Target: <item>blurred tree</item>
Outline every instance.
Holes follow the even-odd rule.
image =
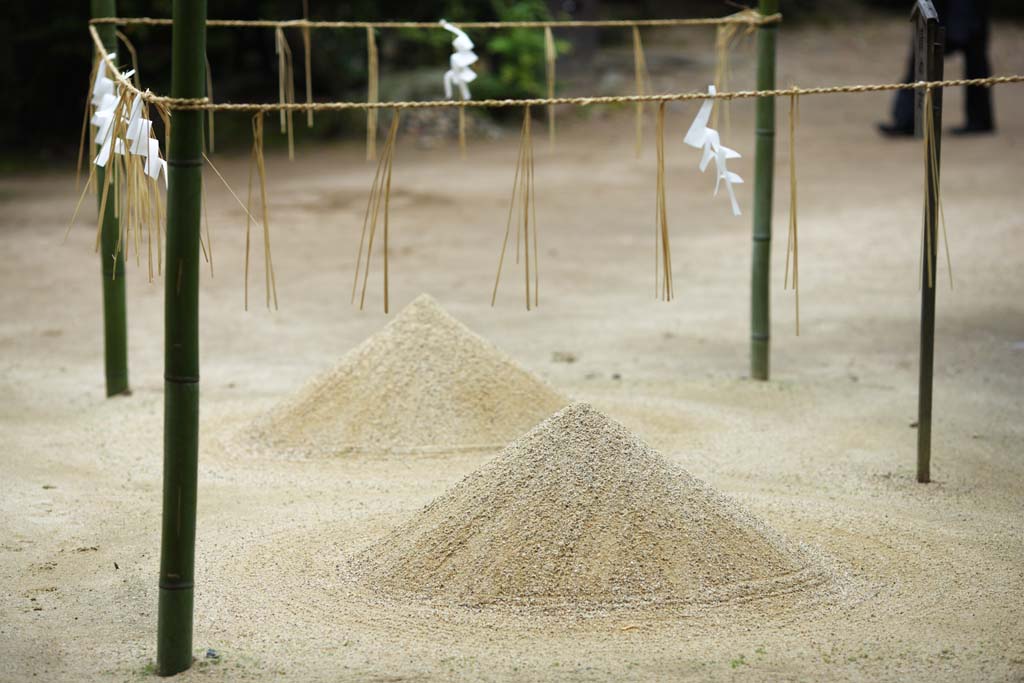
[[[0,87],[10,98],[0,114],[0,154],[6,159],[46,161],[74,156],[85,101],[92,48],[85,29],[89,5],[85,2],[49,3],[13,0],[4,4],[4,16],[0,23]],[[721,15],[752,4],[755,0],[634,0],[422,0],[412,3],[389,0],[352,0],[343,3],[309,0],[313,20],[436,20],[444,16],[453,22],[555,16],[579,18],[623,18]],[[207,37],[216,100],[275,101],[277,94],[277,67],[272,30],[212,28]],[[481,76],[473,92],[478,96],[519,96],[543,92],[543,36],[538,30],[474,33],[482,59]],[[367,80],[365,32],[319,30],[312,33],[314,94],[318,100],[364,98]],[[383,75],[430,64],[445,67],[451,38],[444,31],[381,31],[378,37]],[[139,50],[142,85],[158,92],[168,92],[170,75],[170,29],[166,27],[132,27],[124,30]],[[287,19],[302,17],[302,0],[221,0],[212,4],[212,18]],[[119,15],[170,17],[172,0],[118,0]],[[618,41],[628,39],[623,32],[560,31],[558,38],[581,42],[573,51],[582,60],[595,47],[598,36]],[[792,20],[834,11],[835,3],[822,0],[781,0],[782,11]],[[314,135],[361,134],[362,116],[320,117]],[[245,136],[249,122],[242,116],[218,116],[218,143]],[[867,6],[902,13],[908,11],[910,0],[863,0],[845,5],[847,14]],[[1019,0],[992,0],[995,16],[1024,18],[1024,3]],[[304,93],[300,32],[296,28],[285,31],[297,56],[296,92]],[[305,135],[305,126],[296,126],[296,132]]]

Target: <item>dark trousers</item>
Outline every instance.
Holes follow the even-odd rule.
[[[983,30],[959,44],[951,42],[947,45],[946,55],[962,52],[964,56],[965,75],[966,79],[985,78],[992,75],[987,53],[988,41],[988,30]],[[982,86],[967,86],[965,108],[967,128],[994,128],[991,88]],[[914,91],[910,90],[897,91],[893,107],[894,124],[902,128],[911,129],[914,125]],[[903,81],[908,83],[916,81],[913,49],[908,62],[907,71]]]

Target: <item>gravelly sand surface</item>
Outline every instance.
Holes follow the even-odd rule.
[[[282,455],[303,457],[339,455],[355,451],[373,453],[450,452],[455,449],[494,452],[569,402],[539,378],[520,367],[511,358],[444,311],[431,296],[424,294],[412,301],[389,324],[343,356],[336,366],[281,403],[241,435],[241,443],[261,447]]]
[[[539,607],[554,613],[590,614],[598,610],[637,607],[655,609],[697,604],[713,609],[728,601],[765,599],[820,588],[829,578],[811,555],[798,549],[732,501],[666,460],[625,428],[584,403],[574,403],[544,421],[364,553],[353,566],[361,580],[385,594],[448,606],[490,606]]]
[[[493,680],[634,681],[824,680],[1020,681],[1024,674],[1024,240],[1019,207],[1024,88],[997,90],[1000,136],[943,142],[943,184],[957,289],[940,289],[936,358],[934,484],[913,482],[916,407],[921,146],[881,141],[870,128],[888,107],[886,96],[805,99],[800,127],[801,337],[792,336],[792,298],[781,291],[786,187],[777,186],[773,382],[746,381],[750,218],[733,220],[675,134],[665,150],[677,300],[667,305],[652,300],[654,154],[634,162],[631,112],[561,118],[556,155],[538,141],[536,166],[541,245],[542,307],[527,315],[513,286],[488,307],[518,141],[471,144],[468,164],[452,147],[428,152],[400,144],[393,180],[391,293],[395,311],[422,292],[566,395],[589,402],[682,468],[738,502],[784,537],[818,550],[841,580],[836,591],[803,591],[769,608],[748,601],[673,610],[605,610],[583,615],[432,605],[388,598],[348,579],[346,566],[495,454],[366,455],[290,460],[226,449],[224,443],[386,324],[376,305],[363,315],[348,308],[348,291],[371,173],[360,147],[298,149],[295,164],[271,153],[268,166],[281,313],[241,312],[244,220],[232,198],[208,184],[218,276],[202,281],[203,390],[195,647],[220,651],[220,664],[203,663],[182,680],[399,681]],[[140,680],[154,655],[162,416],[162,287],[144,284],[143,270],[129,268],[132,398],[102,401],[98,273],[91,226],[83,223],[58,247],[75,196],[71,169],[50,175],[1,179],[0,351],[0,681]],[[782,32],[779,83],[888,82],[904,63],[907,27],[902,22]],[[1000,25],[995,32],[994,70],[1024,72],[1024,30]],[[733,104],[734,144],[745,156],[729,168],[751,178],[751,104]],[[682,76],[657,87],[704,88],[710,63],[675,63]],[[681,32],[664,54],[710,54],[710,31],[703,42]],[[238,188],[245,185],[244,158],[217,163]],[[686,129],[694,108],[668,107],[669,131]],[[750,61],[741,55],[734,61],[736,87],[749,86]],[[947,125],[958,123],[962,93],[947,93]],[[789,176],[781,136],[778,178]],[[749,209],[750,184],[738,194]]]

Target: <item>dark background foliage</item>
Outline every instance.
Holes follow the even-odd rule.
[[[85,31],[90,9],[87,1],[48,2],[17,0],[6,2],[0,26],[0,83],[9,103],[0,110],[0,154],[7,160],[42,162],[71,157],[76,149],[90,64],[91,44]],[[726,0],[641,0],[634,2],[607,0],[419,0],[415,3],[390,0],[355,0],[348,2],[311,1],[311,18],[327,20],[436,20],[442,16],[454,21],[531,18],[547,16],[585,18],[643,18],[723,15],[755,2]],[[217,101],[270,101],[277,97],[276,60],[271,29],[210,29],[208,47]],[[364,31],[314,31],[313,80],[317,99],[363,99],[366,91],[366,52]],[[543,81],[542,49],[516,49],[541,39],[537,31],[489,35],[491,67],[474,89],[482,96],[499,93],[513,97],[534,92]],[[440,31],[386,31],[378,36],[383,73],[446,63],[450,36]],[[788,21],[855,21],[859,14],[870,11],[907,12],[909,0],[780,0]],[[169,92],[170,62],[170,28],[137,27],[126,30],[139,51],[143,85],[157,92]],[[302,0],[220,0],[210,3],[210,18],[287,19],[302,17]],[[574,31],[560,47],[569,60],[585,61],[589,50],[602,40],[622,40],[621,32]],[[123,16],[170,17],[172,0],[118,0],[118,12]],[[331,117],[316,129],[317,135],[336,136],[361,129],[361,117]],[[1024,18],[1024,3],[1019,0],[992,0],[996,16]],[[300,32],[291,29],[289,39],[296,57],[296,90],[304,93]],[[229,143],[248,123],[228,120],[218,126],[218,142]]]

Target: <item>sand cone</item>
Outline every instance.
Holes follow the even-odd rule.
[[[408,305],[386,327],[346,354],[335,368],[322,375],[259,421],[250,437],[275,451],[301,455],[335,455],[350,452],[437,452],[467,450],[498,450],[568,402],[542,380],[519,366],[513,360],[444,311],[432,297],[423,294]]]
[[[821,581],[809,553],[789,544],[730,499],[719,494],[658,454],[625,428],[585,404],[576,403],[550,417],[352,562],[355,573],[373,589],[398,597],[455,605],[536,605],[564,609],[712,602],[774,594]]]

